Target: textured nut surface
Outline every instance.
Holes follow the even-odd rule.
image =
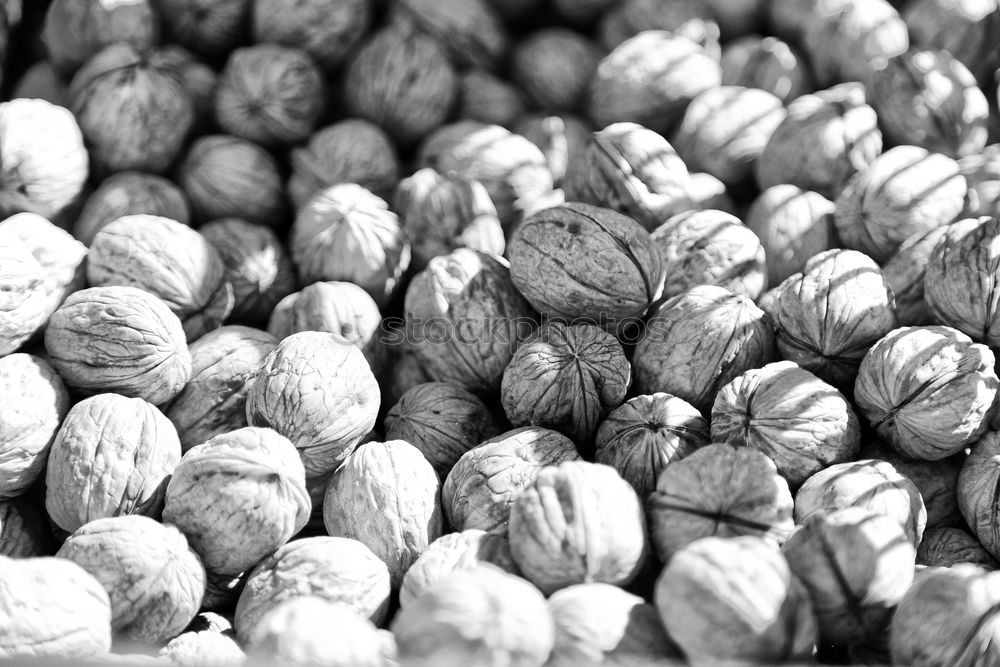
[[[494,70],[500,66],[508,48],[508,38],[505,25],[497,9],[487,0],[403,0],[394,6],[388,21],[402,25],[412,25],[432,37],[446,49],[448,55],[458,66]]]
[[[882,270],[893,292],[896,306],[897,323],[901,326],[916,326],[934,324],[934,319],[926,302],[924,284],[926,272],[933,249],[946,233],[950,226],[944,225],[922,233],[916,233],[904,240],[884,265]]]
[[[163,177],[132,171],[123,171],[106,178],[87,199],[73,227],[73,236],[89,246],[98,232],[108,224],[124,216],[143,214],[158,216],[173,220],[186,225],[190,223],[191,214],[190,206],[185,194],[177,185]]]
[[[747,213],[745,223],[758,237],[765,252],[769,285],[776,286],[793,274],[802,271],[809,258],[821,252],[829,250],[838,245],[834,224],[835,204],[818,193],[802,189],[794,185],[782,184],[767,188],[755,199]]]
[[[73,0],[57,0],[48,6],[41,37],[46,47],[49,59],[63,72],[71,73],[103,47],[116,42],[126,43],[141,51],[148,51],[159,41],[160,25],[153,5],[147,0],[125,3],[80,2]]]
[[[807,62],[791,45],[774,36],[761,37],[754,35],[747,35],[731,41],[723,48],[721,56],[722,84],[728,86],[742,86],[761,89],[770,93],[786,104],[813,89],[812,74]]]
[[[247,4],[244,0],[160,0],[157,4],[163,21],[166,33],[174,40],[198,53],[208,56],[220,56],[231,50],[242,40]]]
[[[157,657],[171,664],[185,667],[194,665],[207,664],[217,667],[238,667],[244,664],[246,656],[238,644],[228,635],[212,631],[193,631],[189,630],[172,639],[158,652]]]
[[[46,324],[46,319],[50,316],[49,301],[46,291],[47,274],[44,268],[32,254],[27,243],[11,233],[5,233],[0,229],[0,303],[0,354],[10,354],[18,349]]]
[[[0,556],[12,558],[26,558],[47,556],[54,552],[53,541],[46,518],[37,506],[28,499],[15,498],[8,500],[0,500]]]
[[[950,567],[960,563],[970,563],[991,570],[998,568],[996,562],[973,535],[961,528],[953,527],[942,527],[927,530],[917,552],[916,563],[930,567]]]
[[[303,49],[326,70],[333,69],[341,63],[367,30],[372,20],[372,3],[368,0],[337,0],[333,3],[326,0],[256,0],[252,4],[251,22],[254,41],[274,43]]]
[[[996,559],[1000,559],[1000,509],[994,498],[995,490],[1000,482],[1000,436],[991,431],[973,449],[963,466],[958,482],[958,502],[963,517],[972,532],[987,551]]]

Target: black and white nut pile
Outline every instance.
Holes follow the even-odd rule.
[[[669,667],[850,665],[992,667],[1000,658],[1000,0],[0,0],[0,661],[196,667]]]

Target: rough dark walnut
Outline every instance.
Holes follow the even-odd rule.
[[[861,364],[855,389],[856,405],[882,439],[904,455],[922,460],[939,460],[960,452],[978,439],[986,430],[996,411],[996,396],[1000,383],[994,370],[994,353],[984,345],[975,344],[964,334],[948,327],[930,326],[926,327],[905,327],[894,330],[872,347]]]
[[[480,68],[492,71],[501,68],[508,49],[508,36],[500,13],[486,0],[402,0],[392,6],[388,22],[408,26],[413,26],[432,37],[446,49],[448,55],[458,66],[468,68]]]
[[[807,261],[816,254],[832,249],[838,245],[834,223],[835,204],[818,193],[805,190],[791,184],[783,184],[767,188],[755,199],[746,215],[745,223],[758,237],[764,250],[767,268],[768,285],[777,286],[792,274],[802,271]]]
[[[904,240],[882,268],[887,281],[892,288],[895,300],[897,321],[900,326],[917,326],[934,324],[934,319],[926,302],[924,285],[926,272],[932,252],[940,239],[946,235],[949,226],[945,225],[923,232],[916,233]]]
[[[54,553],[55,549],[44,513],[29,498],[16,498],[7,500],[0,500],[0,556],[23,559],[48,556]]]
[[[214,118],[214,99],[218,81],[218,72],[185,48],[176,44],[165,44],[151,55],[151,60],[165,72],[171,73],[180,79],[184,87],[191,96],[194,105],[195,117],[193,132],[197,134],[215,131]]]
[[[961,512],[973,534],[994,559],[1000,559],[1000,518],[997,513],[997,504],[995,498],[995,490],[1000,482],[1000,436],[995,432],[990,432],[975,446],[963,466],[958,482],[958,501]]]
[[[47,271],[32,254],[26,242],[0,227],[0,258],[2,265],[0,272],[0,287],[2,294],[0,301],[0,354],[9,354],[17,350],[43,328],[51,313],[46,292]]]
[[[728,86],[743,86],[760,89],[771,93],[787,104],[813,89],[812,73],[805,59],[789,44],[774,36],[761,37],[754,35],[747,35],[731,41],[723,48],[721,58],[722,84]]]
[[[642,393],[666,392],[687,401],[703,413],[708,413],[720,388],[744,371],[762,366],[776,359],[774,333],[764,314],[748,297],[736,294],[721,287],[705,285],[693,288],[663,303],[647,321],[645,332],[635,348],[633,359],[636,387]]]
[[[191,360],[181,322],[163,301],[143,290],[133,287],[94,287],[71,294],[49,321],[45,334],[45,348],[51,363],[70,387],[89,394],[107,391],[142,398],[155,405],[169,401],[184,387],[191,375]]]
[[[565,28],[548,28],[530,34],[515,47],[511,57],[512,78],[537,106],[544,110],[555,111],[575,111],[580,106],[602,54],[598,46],[579,33]]]
[[[45,319],[59,307],[68,295],[86,286],[85,269],[87,248],[66,231],[36,213],[22,212],[7,218],[0,223],[0,243],[13,244],[19,251],[21,242],[43,271],[40,293],[30,292],[29,301],[41,297]],[[25,256],[25,264],[31,266],[30,260]]]
[[[836,249],[815,255],[805,265],[802,272],[792,275],[779,286],[768,312],[775,326],[779,351],[781,356],[796,363],[843,390],[848,391],[853,387],[861,361],[871,346],[896,326],[893,293],[883,273],[872,259],[857,251]]]
[[[361,39],[371,23],[373,4],[370,0],[288,0],[253,0],[251,20],[254,41],[275,43],[302,49],[327,71],[333,70],[343,62],[349,52]]]
[[[951,567],[960,563],[970,563],[991,570],[997,569],[997,563],[974,536],[964,529],[955,527],[941,527],[927,530],[917,551],[916,562],[927,567]]]
[[[442,487],[441,501],[448,524],[455,530],[478,528],[490,533],[506,536],[511,506],[520,493],[529,486],[541,468],[580,458],[572,441],[558,432],[538,427],[523,427],[497,436],[470,450],[461,457],[447,476]]]
[[[654,393],[634,397],[609,413],[599,426],[595,438],[595,461],[614,467],[621,476],[632,485],[641,500],[645,500],[656,487],[656,483],[665,467],[688,456],[698,449],[709,443],[709,424],[694,407],[682,399],[667,393]]]
[[[753,449],[723,444],[713,444],[702,447],[685,458],[668,463],[658,478],[654,492],[649,496],[646,504],[650,524],[651,542],[658,558],[664,563],[686,545],[704,537],[731,537],[751,535],[766,539],[780,547],[794,530],[792,497],[787,482],[779,475],[775,464],[764,454]]]
[[[163,177],[131,171],[116,173],[104,180],[87,199],[79,216],[73,226],[73,236],[89,246],[98,232],[108,224],[126,215],[148,214],[167,218],[186,225],[190,224],[191,216],[190,206],[185,194],[177,185]]]
[[[780,473],[794,490],[813,474],[833,464],[853,460],[859,451],[860,442],[859,423],[850,403],[838,390],[792,362],[783,361],[745,372],[720,389],[712,409],[711,440],[759,449],[774,460]]]

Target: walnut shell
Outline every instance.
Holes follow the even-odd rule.
[[[16,351],[46,325],[46,321],[52,313],[46,288],[49,276],[45,269],[32,253],[27,243],[11,232],[6,232],[0,227],[0,285],[0,351],[0,355],[6,355]]]
[[[99,231],[112,222],[124,216],[143,214],[164,217],[186,225],[190,224],[191,214],[187,197],[179,187],[164,177],[132,171],[125,171],[113,175],[103,181],[87,199],[73,227],[73,236],[89,246]]]
[[[214,106],[216,119],[221,129],[228,133],[254,142],[266,147],[281,147],[296,143],[309,137],[323,112],[325,100],[325,86],[321,71],[307,54],[299,49],[266,43],[239,48],[231,53],[219,79]]]
[[[147,0],[125,3],[109,3],[73,0],[56,0],[47,7],[41,38],[45,45],[48,59],[62,72],[71,73],[102,48],[116,42],[126,43],[141,52],[149,51],[160,39],[159,21],[153,4]]]
[[[397,184],[400,166],[395,147],[387,134],[375,124],[363,119],[347,119],[318,130],[305,146],[293,148],[290,154],[292,173],[288,183],[288,194],[296,209],[301,208],[318,192],[332,185],[343,182],[355,183],[382,197],[388,196]]]
[[[95,658],[110,651],[112,638],[110,601],[107,594],[98,580],[77,564],[60,558],[11,559],[0,555],[0,591],[6,603],[0,613],[0,657],[6,660],[77,659]],[[59,600],[58,605],[53,605],[53,600]]]
[[[8,500],[0,500],[0,556],[22,559],[46,556],[54,553],[53,539],[49,531],[49,525],[45,516],[29,498],[16,498]]]
[[[758,237],[764,250],[767,266],[768,284],[776,286],[793,274],[803,270],[807,261],[814,255],[834,248],[839,245],[834,224],[835,204],[818,193],[808,191],[789,184],[768,187],[754,200],[746,216],[745,223]]]
[[[157,8],[163,21],[165,31],[170,40],[177,42],[199,54],[216,57],[223,56],[237,46],[243,39],[245,26],[250,0],[157,0]]]
[[[958,161],[960,171],[965,178],[969,189],[966,196],[966,204],[962,217],[974,218],[982,216],[997,216],[1000,212],[1000,144],[992,144],[987,146],[979,153],[962,157]]]
[[[712,57],[718,59],[720,48],[720,27],[716,20],[717,12],[700,0],[625,0],[611,5],[598,21],[597,30],[600,41],[606,49],[611,50],[640,33],[649,30],[663,30],[692,40],[705,48]]]
[[[800,273],[793,274],[781,284],[768,312],[775,326],[777,346],[781,355],[843,390],[849,391],[854,384],[859,365],[871,346],[896,326],[893,292],[883,273],[872,259],[858,251],[837,249],[823,252],[809,259]]]
[[[610,466],[573,460],[542,468],[528,486],[515,498],[511,508],[509,523],[510,549],[515,562],[525,577],[547,595],[573,584],[598,582],[624,586],[633,580],[647,557],[646,524],[642,503],[631,486]]]
[[[70,406],[70,399],[64,383],[52,366],[42,358],[22,353],[17,353],[0,357],[0,501],[21,495],[43,475],[51,445]]]
[[[918,232],[909,237],[900,244],[895,252],[882,267],[886,279],[893,291],[895,300],[897,321],[900,326],[917,326],[934,324],[934,319],[926,302],[924,284],[926,272],[933,249],[947,232],[949,225],[944,225],[925,232]]]
[[[501,387],[501,401],[507,417],[514,426],[535,425],[547,427],[564,433],[579,445],[591,443],[600,420],[623,401],[631,380],[631,367],[619,342],[611,335],[598,327],[587,324],[566,325],[557,321],[548,321],[531,337],[520,344],[504,372]]]
[[[391,440],[403,440],[415,446],[443,479],[462,455],[485,440],[499,434],[499,429],[488,407],[473,394],[455,385],[439,382],[428,382],[415,385],[406,391],[389,411],[385,419],[385,436]]]
[[[882,152],[882,136],[878,128],[876,112],[867,104],[864,86],[857,82],[850,82],[799,97],[788,105],[785,119],[775,130],[756,163],[757,184],[763,189],[782,184],[790,184],[819,193],[828,198],[835,198],[849,178],[869,164]]]
[[[254,41],[258,43],[273,43],[302,49],[312,57],[324,70],[333,71],[339,66],[367,31],[372,21],[374,3],[369,0],[337,0],[333,3],[326,0],[254,0],[251,4],[251,24]]]
[[[178,527],[187,537],[193,550],[200,555],[206,568],[216,574],[236,576],[248,570],[285,543],[305,526],[311,510],[311,503],[305,487],[305,471],[297,452],[289,440],[270,429],[247,427],[224,433],[188,450],[174,471],[166,490],[163,520]]]
[[[512,574],[517,574],[517,567],[510,552],[509,543],[506,537],[488,533],[478,529],[467,529],[463,531],[445,534],[431,542],[407,571],[403,578],[399,593],[401,607],[409,606],[425,592],[432,589],[459,571],[475,568],[479,563],[488,563]]]
[[[981,81],[985,87],[992,78],[1000,62],[1000,53],[997,48],[997,42],[1000,37],[1000,15],[994,0],[967,0],[963,2],[953,2],[949,0],[914,0],[904,5],[901,12],[906,23],[914,46],[947,51],[969,69],[977,80]]]
[[[566,28],[547,28],[530,34],[515,47],[511,56],[512,78],[540,109],[555,111],[574,111],[580,106],[597,66],[603,54],[597,45],[579,33]]]
[[[187,340],[193,341],[222,324],[234,307],[235,299],[232,287],[225,278],[225,271],[219,253],[200,233],[175,221],[151,215],[137,215],[120,218],[104,227],[95,237],[89,253],[86,272],[88,283],[96,288],[117,286],[141,288],[162,299],[181,320]]]
[[[691,184],[688,191],[688,195],[692,202],[694,208],[702,210],[718,210],[735,215],[739,212],[736,204],[728,192],[724,183],[710,174],[702,172],[690,173]]]
[[[300,451],[307,477],[318,477],[335,469],[353,450],[375,424],[379,405],[379,387],[360,349],[336,334],[318,332],[302,332],[286,337],[266,358],[262,366],[247,378],[246,414],[248,425],[270,427],[291,440]]]
[[[457,110],[454,116],[461,120],[469,120],[483,123],[510,126],[516,118],[525,111],[525,97],[521,90],[508,81],[486,70],[480,69],[471,69],[459,74]]]
[[[964,450],[985,432],[996,411],[995,400],[1000,383],[994,370],[995,359],[992,351],[983,345],[973,343],[967,336],[948,326],[896,328],[874,345],[862,361],[855,389],[855,400],[859,409],[882,439],[908,457],[925,460],[939,460]]]
[[[91,157],[99,169],[109,173],[128,170],[162,173],[169,169],[181,152],[195,119],[193,99],[179,78],[170,71],[127,44],[115,43],[104,48],[89,59],[73,78],[69,91],[70,106],[89,145]]]
[[[433,38],[445,48],[449,57],[460,67],[496,70],[501,66],[508,47],[508,38],[505,25],[499,12],[486,0],[402,0],[391,7],[389,23],[415,27]]]
[[[772,543],[752,535],[730,538],[708,537],[691,543],[674,555],[657,581],[654,600],[666,629],[688,659],[695,664],[710,665],[728,662],[778,664],[793,660],[808,660],[817,638],[818,630],[807,589],[791,572],[786,560]]]
[[[574,174],[586,164],[582,157],[586,150],[590,140],[590,126],[586,121],[576,117],[567,115],[550,116],[541,114],[525,114],[514,121],[513,132],[528,139],[542,151],[554,183],[556,187],[568,187],[568,183],[579,177]]]
[[[995,490],[1000,479],[1000,436],[995,432],[990,432],[975,446],[963,466],[958,482],[958,502],[962,514],[971,531],[994,559],[1000,560],[1000,519],[997,515],[997,504],[995,496]]]
[[[782,361],[745,372],[720,389],[712,409],[711,436],[713,441],[759,449],[773,459],[780,473],[794,490],[815,473],[833,464],[853,460],[861,447],[858,419],[847,399],[834,387],[792,362]]]
[[[721,53],[722,82],[723,86],[742,86],[760,89],[770,93],[786,104],[813,90],[812,73],[805,59],[789,44],[774,36],[760,37],[753,34],[728,42]]]
[[[0,222],[0,238],[13,240],[18,239],[25,244],[45,273],[43,288],[46,295],[45,311],[47,317],[58,308],[69,294],[85,287],[85,270],[84,263],[87,256],[87,248],[66,231],[37,214],[31,213],[18,213]]]
[[[163,404],[178,394],[190,378],[192,367],[181,322],[164,301],[143,290],[133,287],[110,286],[90,288],[73,293],[52,316],[45,333],[45,348],[52,365],[69,386],[84,393],[111,391],[131,397],[141,398],[155,405]]]
[[[442,486],[441,503],[449,526],[458,531],[475,528],[506,537],[511,507],[517,497],[532,483],[539,471],[545,467],[580,458],[573,442],[558,432],[543,428],[529,426],[509,431],[486,441],[462,455],[449,473]]]
[[[157,657],[170,664],[186,667],[197,665],[212,665],[216,667],[239,667],[244,664],[246,657],[239,645],[228,635],[210,631],[186,631],[170,641],[157,653]]]
[[[79,402],[70,409],[52,445],[47,466],[45,506],[50,518],[60,528],[70,533],[96,519],[136,514],[159,520],[167,482],[181,458],[181,445],[176,431],[168,420],[156,407],[138,398],[129,398],[116,394],[100,394]]]
[[[364,544],[348,538],[323,536],[298,539],[280,548],[252,571],[237,604],[234,624],[240,643],[252,645],[265,628],[261,624],[262,619],[269,610],[283,601],[304,596],[315,596],[331,602],[344,603],[354,611],[378,624],[384,620],[389,602],[390,582],[387,567]]]
[[[942,527],[927,530],[917,551],[916,562],[929,567],[951,567],[960,563],[970,563],[991,570],[997,569],[997,563],[973,535],[963,529],[955,527]]]
[[[180,633],[194,617],[201,605],[206,583],[204,567],[177,528],[159,523],[145,516],[132,515],[93,520],[74,532],[59,549],[57,556],[75,562],[97,578],[107,592],[111,602],[111,623],[116,639],[148,645],[164,642]]]
[[[774,334],[762,311],[747,297],[717,286],[701,285],[682,293],[660,305],[646,323],[645,332],[635,348],[633,359],[636,388],[643,393],[666,392],[687,401],[702,413],[708,412],[720,388],[745,371],[762,366],[776,359]]]
[[[701,447],[709,443],[709,424],[694,407],[682,399],[667,393],[653,393],[632,398],[610,412],[600,424],[595,436],[595,462],[613,466],[619,474],[632,485],[641,500],[645,500],[655,489],[658,480],[665,467],[688,456]]]
[[[683,459],[667,464],[657,481],[655,490],[648,498],[647,505],[652,545],[661,562],[666,563],[685,546],[699,539],[712,536],[728,538],[744,535],[758,536],[780,547],[793,531],[793,500],[786,481],[780,476],[774,462],[761,452],[753,449],[723,444],[712,444],[700,448]]]
[[[804,521],[783,546],[782,550],[791,570],[808,589],[816,613],[821,641],[825,642],[863,644],[884,634],[896,607],[913,582],[916,551],[912,542],[892,518],[861,507],[850,507],[825,515],[816,515]]]

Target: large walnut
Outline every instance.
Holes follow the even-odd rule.
[[[562,188],[569,187],[568,182],[578,178],[574,175],[586,164],[582,158],[590,143],[591,134],[589,122],[577,117],[568,115],[547,115],[539,113],[528,113],[515,120],[513,131],[531,141],[542,151],[555,185]],[[574,191],[572,196],[579,196]]]
[[[1000,144],[993,143],[978,153],[962,157],[958,161],[961,173],[967,181],[968,189],[963,217],[996,216],[1000,213]]]
[[[934,324],[934,319],[926,302],[924,285],[926,272],[934,248],[947,232],[949,225],[934,227],[929,231],[915,233],[900,244],[895,252],[882,267],[886,279],[893,291],[895,300],[897,321],[900,326],[917,326]]]
[[[17,350],[43,328],[52,313],[46,289],[48,273],[38,260],[33,256],[27,243],[12,233],[7,233],[0,227],[0,312],[0,355],[9,354]]]
[[[756,234],[764,248],[769,286],[776,286],[793,274],[802,271],[809,258],[821,252],[829,250],[839,245],[834,225],[835,204],[818,193],[801,189],[795,185],[783,184],[767,188],[754,200],[746,215],[745,224]]]
[[[883,439],[906,456],[926,460],[939,460],[960,452],[978,439],[986,430],[996,411],[996,397],[1000,383],[994,370],[994,353],[984,345],[975,344],[964,334],[947,326],[897,328],[875,344],[862,361],[855,388],[855,399],[859,410]]]
[[[169,38],[198,53],[208,57],[222,57],[242,42],[250,0],[158,0],[156,4],[163,21],[165,32]]]
[[[711,56],[718,59],[720,50],[720,27],[716,20],[718,15],[709,4],[700,0],[625,0],[611,4],[598,21],[597,32],[602,45],[610,51],[625,41],[646,30],[664,30],[692,40],[704,47]]]
[[[87,199],[73,227],[73,236],[89,246],[98,232],[110,223],[124,216],[144,214],[164,217],[188,225],[191,218],[190,205],[182,189],[166,178],[134,171],[126,171],[114,174],[103,181]]]

